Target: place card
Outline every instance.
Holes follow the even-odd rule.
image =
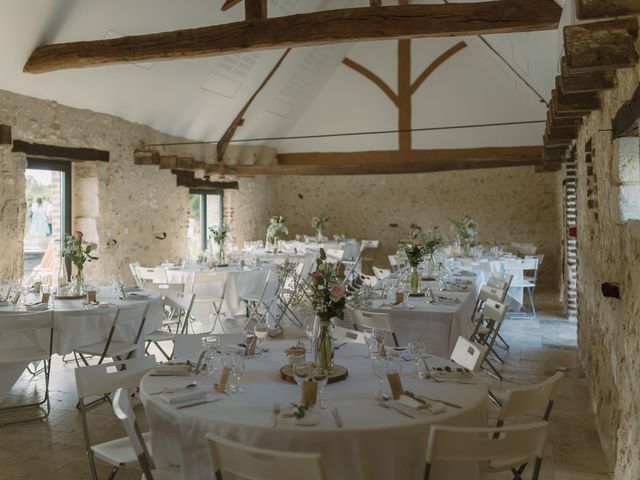
[[[14,305],[17,304],[19,299],[21,295],[21,293],[18,289],[12,296],[10,300]]]
[[[381,357],[386,358],[387,356],[387,355],[384,343],[380,342],[378,346],[378,352]]]
[[[47,303],[48,305],[50,297],[50,293],[42,293],[41,302],[43,303]]]
[[[405,295],[403,291],[396,291],[395,294],[396,304],[400,304],[404,302],[405,300]]]
[[[224,393],[231,372],[231,368],[227,367],[224,367],[222,371],[220,379],[218,383],[215,387],[215,391],[219,392],[220,393]]]
[[[247,336],[246,339],[245,352],[245,356],[249,357],[255,355],[256,346],[257,342],[257,337],[254,335],[250,336]]]
[[[93,303],[97,303],[97,292],[94,290],[90,290],[86,292],[87,296],[87,303],[91,304]]]
[[[399,373],[388,373],[387,377],[393,398],[397,400],[404,392],[401,381]]]
[[[318,383],[311,380],[308,380],[302,383],[302,392],[301,403],[302,405],[311,406],[315,405],[317,401]]]

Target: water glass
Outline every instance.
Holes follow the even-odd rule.
[[[308,380],[312,376],[313,370],[313,364],[304,362],[306,363],[301,363],[293,365],[293,370],[294,378],[298,386],[301,387],[304,381]]]
[[[257,347],[259,350],[259,355],[261,358],[264,354],[265,346],[265,342],[267,338],[268,334],[268,326],[261,324],[259,324],[254,327],[254,334],[257,339]]]
[[[318,385],[318,396],[317,398],[320,408],[325,409],[326,405],[323,399],[325,389],[327,385],[329,373],[327,369],[321,366],[316,365],[313,373],[313,379]]]
[[[374,375],[378,381],[378,390],[376,398],[381,399],[385,399],[384,390],[384,383],[387,373],[387,368],[388,360],[380,355],[371,355],[371,362]]]
[[[240,385],[240,380],[245,370],[245,357],[237,354],[233,356],[233,361],[231,369],[231,381],[229,387],[231,394],[236,392],[240,393],[244,392]]]
[[[408,344],[409,352],[411,359],[413,363],[413,371],[411,375],[414,378],[418,378],[422,379],[426,378],[426,369],[423,360],[424,356],[426,352],[426,345],[422,342],[412,342]]]

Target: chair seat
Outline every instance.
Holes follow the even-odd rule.
[[[164,467],[157,469],[151,471],[153,476],[154,480],[181,480],[181,471],[179,467],[175,466],[170,466],[168,467]],[[145,480],[145,475],[143,474],[141,478]]]
[[[522,280],[515,280],[511,283],[510,287],[521,288],[534,288],[536,285],[536,283],[532,281]]]
[[[114,341],[112,340],[107,351],[106,356],[111,358],[115,357],[119,357],[137,350],[137,345],[120,341]],[[106,346],[106,342],[101,342],[90,345],[76,348],[75,351],[82,354],[98,356],[102,355]]]
[[[22,362],[27,362],[43,360],[49,358],[49,353],[43,349],[36,346],[28,346],[30,347],[12,348],[3,348],[0,352],[0,364],[4,364]]]
[[[276,296],[263,297],[257,296],[253,296],[249,295],[251,296],[244,296],[243,295],[242,300],[252,302],[258,302],[262,301],[263,303],[267,304],[271,301],[275,300]]]
[[[171,341],[175,340],[176,334],[175,332],[171,332],[164,330],[156,330],[151,332],[145,336],[145,341],[156,342],[167,341]]]
[[[124,437],[96,445],[91,447],[95,457],[114,466],[123,467],[136,467],[138,464],[138,460],[128,437]],[[148,450],[151,452],[151,437],[149,431],[142,434],[144,440]]]
[[[225,300],[223,298],[213,297],[195,297],[194,301],[194,305],[196,303],[204,303],[221,302]]]

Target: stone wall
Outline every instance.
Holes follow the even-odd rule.
[[[602,109],[587,117],[577,140],[578,280],[578,306],[579,350],[584,367],[591,384],[592,396],[602,443],[615,479],[635,480],[640,478],[640,328],[638,321],[640,317],[640,221],[623,222],[619,211],[629,205],[619,201],[620,183],[617,154],[619,143],[611,140],[611,120],[625,100],[629,100],[640,83],[640,67],[618,71],[616,89],[602,93]],[[605,298],[600,291],[603,281],[621,284],[622,299]],[[590,139],[592,150],[591,163],[587,165],[585,146]],[[640,170],[636,151],[634,171],[637,178]],[[588,166],[593,167],[593,173],[589,175]]]
[[[78,162],[73,165],[72,181],[73,201],[72,212],[73,228],[85,231],[89,239],[97,243],[99,260],[88,265],[87,276],[94,280],[106,283],[113,272],[129,277],[128,263],[139,260],[143,265],[154,265],[167,258],[176,258],[185,254],[188,211],[188,189],[176,187],[176,180],[169,170],[159,170],[156,166],[134,166],[133,151],[142,144],[167,142],[179,140],[142,125],[134,124],[113,116],[61,106],[55,103],[0,91],[0,123],[11,125],[14,139],[46,144],[107,150],[110,154],[110,162]],[[25,154],[11,153],[11,146],[0,146],[0,242],[3,251],[0,257],[0,282],[22,277],[22,242],[26,209],[24,172],[27,164]],[[238,239],[264,236],[262,225],[268,222],[266,211],[270,196],[267,180],[241,179],[240,190],[226,194],[235,211],[234,230]],[[163,233],[168,234],[164,240],[156,239]]]
[[[323,212],[331,218],[324,233],[330,237],[338,232],[349,237],[381,240],[381,245],[375,264],[386,265],[386,255],[394,251],[397,241],[405,234],[413,221],[426,227],[439,223],[445,234],[451,234],[449,218],[462,219],[466,213],[478,221],[480,230],[479,240],[486,243],[530,242],[539,246],[545,257],[540,273],[540,286],[556,291],[559,287],[560,275],[561,193],[558,189],[558,173],[535,173],[533,167],[508,168],[406,175],[305,177],[297,176],[277,178],[278,210],[272,213],[286,216],[290,236],[300,233],[311,234],[310,218]]]

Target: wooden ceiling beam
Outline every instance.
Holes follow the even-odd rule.
[[[543,163],[547,164],[548,163],[561,163],[565,161],[567,149],[563,145],[558,147],[545,147],[543,151]]]
[[[624,103],[617,113],[612,121],[612,136],[614,139],[623,137],[634,136],[639,136],[640,116],[640,87],[638,87],[630,101]]]
[[[556,29],[562,9],[552,0],[494,0],[486,2],[365,7],[331,10],[254,20],[183,30],[92,41],[84,41],[40,46],[34,50],[24,67],[26,73],[40,73],[64,69],[116,64],[216,56],[251,51],[329,44],[405,38],[463,36],[496,33],[523,32]]]
[[[4,125],[0,124],[0,145],[8,145],[12,144],[12,138],[11,127],[8,125]]]
[[[567,26],[563,29],[567,73],[571,74],[584,73],[630,67],[638,63],[638,55],[634,43],[638,34],[639,26],[637,17],[627,18]]]
[[[225,0],[224,4],[220,7],[222,11],[226,11],[240,3],[243,0]]]
[[[565,93],[576,93],[597,92],[614,88],[615,84],[615,70],[607,70],[574,74],[569,73],[566,64],[566,60],[564,56],[561,59],[561,73],[560,80],[561,90]]]
[[[239,185],[237,181],[213,181],[206,178],[205,179],[195,178],[195,173],[181,170],[172,170],[172,173],[176,176],[177,186],[209,191],[218,191],[226,189],[232,189],[236,190],[239,189]]]
[[[244,0],[245,10],[245,20],[250,20],[267,19],[267,0]]]
[[[555,102],[556,110],[559,112],[569,112],[581,115],[586,115],[595,110],[599,110],[601,108],[601,104],[599,96],[597,92],[579,93],[563,93],[557,88],[552,91],[552,98]]]
[[[581,20],[589,20],[607,17],[615,17],[633,15],[640,15],[640,2],[637,0],[576,0],[576,9],[577,17]]]
[[[35,143],[31,143],[19,140],[13,140],[12,152],[21,152],[33,157],[53,159],[60,159],[74,161],[97,161],[108,162],[110,155],[109,151],[100,150],[91,148],[79,147],[67,147]]]

